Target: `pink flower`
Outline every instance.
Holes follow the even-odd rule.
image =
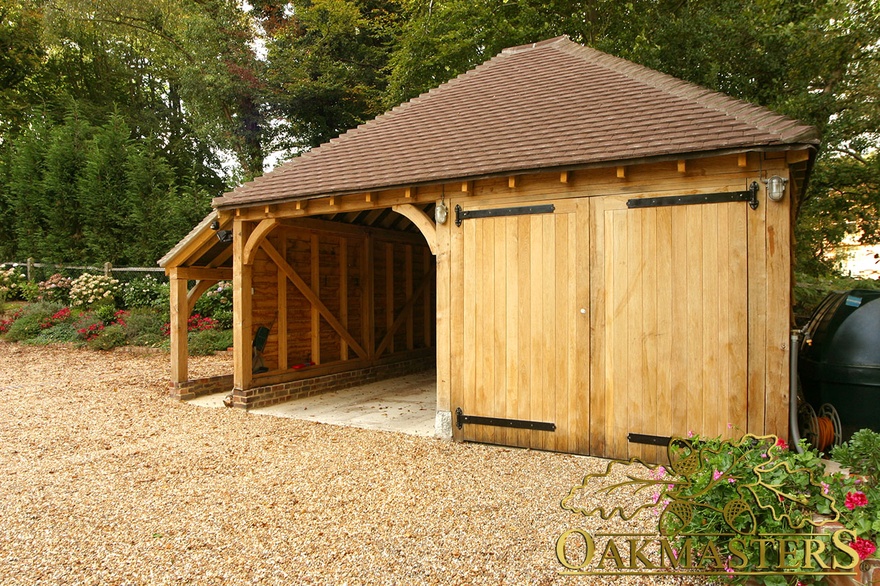
[[[727,479],[728,483],[732,484],[736,482],[736,480],[734,478],[730,477]]]
[[[822,489],[822,493],[826,495],[830,493],[829,492],[830,488],[828,484],[824,482],[821,482]]]
[[[692,430],[689,430],[688,433],[688,438],[693,438],[695,434],[694,433]]]
[[[659,501],[660,497],[660,493],[658,492],[654,492],[652,498],[652,502],[655,504]]]
[[[845,505],[850,511],[857,507],[867,506],[868,502],[866,495],[862,491],[857,491],[853,492],[848,492],[845,499]]]
[[[858,552],[859,558],[862,560],[871,556],[877,549],[876,545],[870,540],[860,538],[856,537],[850,544],[851,547]]]
[[[720,479],[723,475],[724,474],[716,469],[713,473],[713,480],[716,481]]]

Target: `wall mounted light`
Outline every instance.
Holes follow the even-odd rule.
[[[787,179],[781,177],[777,175],[774,175],[764,181],[766,188],[767,197],[771,200],[777,202],[782,200],[784,196]]]
[[[435,220],[437,224],[443,224],[447,221],[448,215],[448,208],[445,203],[445,187],[444,191],[441,195],[441,201],[436,205],[435,210]]]

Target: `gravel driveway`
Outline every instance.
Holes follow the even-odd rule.
[[[560,499],[589,472],[598,471],[605,463],[589,458],[469,444],[248,414],[240,411],[200,408],[167,399],[168,354],[104,353],[68,348],[36,348],[0,342],[0,447],[0,584],[593,584],[597,578],[559,576],[554,550],[556,538],[567,528],[610,529],[602,520],[586,519],[560,509]],[[190,374],[200,376],[230,372],[229,357],[193,358]],[[653,578],[629,578],[631,582],[655,583]]]

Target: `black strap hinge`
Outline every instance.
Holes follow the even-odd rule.
[[[459,406],[456,410],[456,425],[458,429],[462,429],[465,424],[470,424],[533,430],[540,431],[555,431],[557,426],[553,423],[499,418],[468,415],[464,415],[462,410]]]
[[[456,205],[455,210],[456,217],[455,222],[456,226],[461,226],[462,221],[466,219],[471,219],[493,217],[541,214],[554,213],[556,207],[552,204],[538,205],[477,210],[463,210],[460,205]]]
[[[648,198],[636,198],[627,200],[627,207],[631,209],[706,204],[740,202],[747,202],[752,209],[757,209],[758,205],[757,195],[759,187],[757,182],[752,182],[748,189],[744,191],[678,196],[668,196]]]

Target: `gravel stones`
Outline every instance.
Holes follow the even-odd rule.
[[[0,343],[0,419],[0,584],[588,584],[598,579],[559,576],[554,547],[556,538],[567,528],[608,529],[609,522],[584,518],[560,509],[560,499],[589,472],[604,470],[603,460],[438,440],[186,405],[168,399],[169,362],[167,354],[102,352],[62,347],[33,347]],[[230,356],[191,358],[192,377],[230,373]],[[631,583],[656,583],[648,577],[627,579]],[[608,578],[608,584],[628,581]]]

